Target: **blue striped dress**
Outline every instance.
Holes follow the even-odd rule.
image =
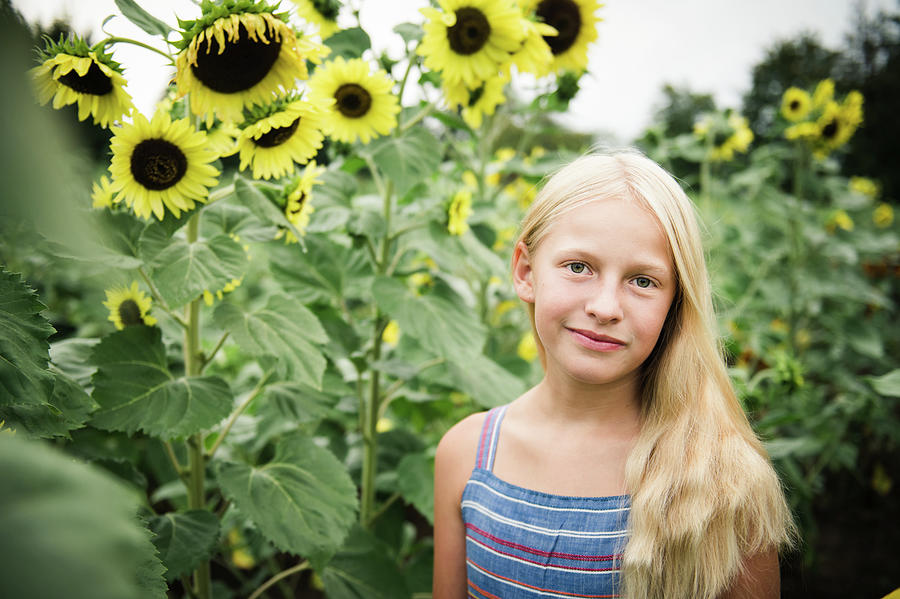
[[[574,598],[603,598],[618,597],[619,562],[625,541],[628,512],[628,496],[592,497],[560,496],[522,488],[499,479],[492,472],[500,426],[506,406],[488,411],[480,438],[475,466],[463,492],[461,506],[466,532],[466,553],[468,584],[468,597],[477,599]]]

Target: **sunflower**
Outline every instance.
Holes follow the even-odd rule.
[[[535,14],[538,19],[556,30],[557,35],[544,37],[554,56],[553,71],[569,70],[582,73],[588,67],[588,45],[598,38],[597,25],[601,19],[594,14],[602,5],[596,0],[524,0],[523,5],[526,15]]]
[[[482,82],[492,78],[509,63],[511,55],[520,49],[526,33],[521,12],[512,0],[439,0],[440,10],[429,6],[419,10],[429,20],[424,26],[424,35],[417,52],[425,57],[424,66],[435,71],[440,71],[446,84],[455,85],[461,82],[471,89],[477,88]]]
[[[337,0],[292,0],[296,6],[298,16],[313,24],[318,27],[319,34],[323,40],[329,37],[338,31],[339,27],[337,23],[337,18],[342,4]]]
[[[468,219],[471,214],[472,194],[469,190],[460,190],[454,194],[448,209],[448,232],[452,235],[461,236],[469,230]]]
[[[99,51],[92,51],[83,39],[49,42],[41,54],[42,64],[29,71],[35,83],[39,103],[44,105],[51,101],[54,110],[76,103],[78,107],[78,119],[82,121],[89,116],[93,116],[93,123],[107,128],[115,121],[119,121],[132,110],[131,97],[123,90],[126,83],[119,65],[109,56]]]
[[[453,106],[462,108],[462,116],[465,122],[473,128],[480,128],[483,120],[483,115],[492,115],[497,107],[505,101],[503,90],[509,79],[502,75],[497,75],[470,90],[463,83],[451,84],[444,81],[444,90],[447,101]]]
[[[318,177],[325,171],[325,167],[320,167],[314,162],[309,162],[306,166],[302,175],[298,177],[290,184],[286,188],[285,216],[301,235],[305,234],[305,230],[310,221],[310,215],[314,212],[314,208],[311,204],[313,186],[322,183]],[[285,237],[286,243],[295,243],[299,241],[291,230],[281,230],[275,238]]]
[[[138,283],[134,280],[129,287],[116,287],[105,291],[107,299],[103,304],[110,312],[108,319],[115,324],[116,329],[121,330],[127,326],[142,325],[152,326],[156,324],[156,319],[149,315],[152,303],[152,299],[138,288]]]
[[[520,72],[532,73],[539,78],[549,74],[553,70],[554,56],[546,39],[557,36],[557,30],[543,22],[537,22],[523,18],[522,23],[525,32],[525,36],[519,48],[512,56],[512,62]]]
[[[783,95],[781,107],[781,113],[789,122],[797,122],[806,118],[812,108],[812,102],[809,94],[804,90],[794,87],[790,87]]]
[[[212,126],[207,128],[205,132],[207,137],[208,146],[218,157],[228,157],[238,152],[238,139],[241,134],[241,130],[233,123],[227,123],[216,120]]]
[[[522,336],[517,346],[517,355],[523,360],[527,362],[533,362],[538,356],[538,348],[535,340],[533,334],[529,331]]]
[[[240,151],[240,170],[252,166],[254,178],[279,178],[293,172],[295,163],[305,164],[322,147],[324,136],[322,132],[328,103],[320,100],[304,101],[294,94],[264,107],[257,107],[243,127],[238,143]]]
[[[387,72],[380,69],[372,72],[368,63],[359,58],[346,61],[340,56],[317,69],[308,83],[311,101],[329,105],[324,123],[324,132],[335,140],[351,143],[359,138],[365,145],[378,134],[387,135],[397,124],[397,115],[400,111],[398,98],[391,91],[393,83]]]
[[[706,140],[710,145],[709,159],[714,162],[732,161],[735,153],[745,153],[754,139],[754,135],[748,124],[747,119],[729,109],[724,113],[707,115],[694,125],[694,135]]]
[[[833,102],[835,87],[833,80],[829,79],[824,79],[817,84],[812,96],[812,103],[814,107],[820,109],[826,107],[828,103]]]
[[[185,30],[184,39],[177,44],[181,50],[176,59],[176,79],[179,96],[191,93],[191,110],[211,123],[214,115],[225,121],[238,122],[242,121],[242,109],[256,104],[266,104],[276,96],[293,89],[297,80],[308,78],[304,49],[317,59],[326,51],[307,39],[300,45],[294,31],[287,23],[285,13],[274,14],[274,8],[262,1],[251,4],[248,0],[224,0],[220,5],[204,0],[201,19],[181,23]]]
[[[109,179],[104,175],[102,175],[99,180],[94,182],[92,186],[92,191],[91,195],[93,208],[108,208],[112,206],[113,200],[113,192]]]
[[[208,146],[206,135],[193,129],[186,118],[172,121],[168,113],[158,110],[149,123],[143,115],[137,113],[132,124],[123,125],[115,133],[110,143],[113,156],[109,167],[112,177],[112,189],[116,194],[114,202],[125,201],[138,217],[148,219],[152,212],[160,221],[164,218],[166,207],[177,218],[184,211],[193,209],[195,201],[205,202],[210,188],[216,185],[219,171],[210,164],[217,156]]]

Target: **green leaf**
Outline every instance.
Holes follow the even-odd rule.
[[[266,386],[263,397],[263,401],[277,410],[282,419],[287,418],[294,422],[302,424],[317,421],[329,415],[335,402],[335,397],[305,385],[292,382],[276,382]]]
[[[125,17],[144,31],[151,35],[158,35],[165,39],[172,30],[167,24],[148,13],[133,0],[115,0],[116,5]]]
[[[351,532],[340,552],[335,555],[321,573],[328,599],[407,599],[410,595],[396,564],[390,559],[387,547],[372,535],[356,525]]]
[[[409,44],[411,42],[421,40],[424,34],[423,28],[421,24],[411,23],[403,23],[396,25],[393,29],[393,31],[401,36],[405,43]]]
[[[238,509],[255,523],[262,534],[279,549],[300,555],[334,551],[339,547],[354,521],[357,507],[356,488],[343,464],[332,454],[301,433],[295,433],[283,438],[277,445],[273,459],[262,466],[252,466],[244,463],[222,462],[217,469],[217,478],[225,495]]]
[[[91,360],[99,368],[93,377],[93,398],[101,406],[93,416],[92,424],[98,428],[132,433],[138,430],[162,439],[181,438],[212,427],[231,412],[233,400],[228,384],[217,376],[175,376],[169,371],[160,329],[153,327],[133,326],[106,336],[94,350]]]
[[[140,241],[143,255],[148,258],[154,270],[152,276],[162,297],[170,307],[176,308],[196,298],[206,290],[213,292],[220,290],[228,283],[243,276],[248,262],[244,249],[227,235],[217,235],[209,239],[189,243],[184,239],[169,240],[160,229],[148,229]]]
[[[303,234],[287,219],[282,208],[278,207],[271,199],[249,180],[238,175],[235,179],[235,196],[239,202],[245,206],[258,218],[264,223],[274,225],[280,228],[290,230],[299,241],[302,247],[304,243]]]
[[[814,455],[820,452],[822,448],[822,442],[812,437],[801,437],[797,438],[777,438],[764,443],[766,449],[771,460],[782,459],[789,456],[798,457],[804,457]]]
[[[47,338],[56,331],[40,313],[47,308],[38,299],[36,293],[24,282],[19,274],[10,273],[0,266],[0,406],[16,405],[39,405],[47,402],[50,398],[53,386],[53,377],[48,370],[49,346]]]
[[[413,505],[433,525],[434,499],[433,478],[434,474],[432,460],[420,453],[406,455],[397,466],[397,484],[399,491],[405,500]]]
[[[89,386],[91,378],[96,369],[94,365],[90,363],[90,354],[100,339],[94,338],[70,338],[52,343],[50,347],[51,370],[64,374],[85,388]]]
[[[80,463],[43,443],[28,441],[15,435],[0,434],[0,506],[0,531],[0,597],[65,597],[69,599],[125,599],[164,598],[166,592],[160,564],[146,529],[140,525],[136,515],[141,503],[137,494],[97,468]]]
[[[358,27],[355,27],[339,31],[325,40],[324,42],[332,51],[328,58],[330,60],[339,56],[347,59],[360,58],[365,51],[371,48],[371,41],[368,34],[362,29]]]
[[[349,248],[335,243],[323,236],[310,234],[307,238],[307,253],[298,252],[296,247],[284,246],[272,249],[273,259],[270,266],[272,273],[297,302],[308,303],[319,301],[339,305],[342,298],[364,295],[370,287],[373,274],[370,263],[362,249]]]
[[[195,569],[200,563],[211,558],[215,551],[219,535],[219,520],[214,514],[206,510],[198,509],[180,513],[169,513],[151,518],[148,523],[151,531],[156,535],[153,541],[167,570],[165,576],[169,582]]]
[[[37,405],[32,404],[8,406],[0,408],[0,421],[5,421],[5,426],[38,438],[68,437],[71,430],[82,428],[97,405],[79,384],[62,374],[54,373],[54,386],[50,402]]]
[[[105,211],[93,211],[85,215],[85,226],[90,232],[76,244],[50,244],[51,251],[58,256],[121,269],[135,269],[143,264],[138,251],[138,241],[147,224],[130,213]]]
[[[396,192],[401,195],[409,188],[433,174],[441,162],[442,144],[426,127],[413,127],[397,136],[382,137],[372,142],[366,150],[384,176],[386,180],[393,182]]]
[[[876,392],[883,396],[894,397],[900,397],[900,369],[894,369],[893,371],[878,377],[871,377],[869,380]]]
[[[492,407],[506,404],[520,396],[526,390],[524,382],[489,358],[479,353],[475,355],[469,354],[461,354],[450,360],[448,365],[452,376],[458,383],[459,387],[473,398],[476,403],[484,407]]]
[[[265,307],[252,312],[242,306],[223,301],[214,311],[214,320],[218,326],[230,332],[233,338],[244,351],[255,356],[273,356],[277,358],[278,377],[307,384],[317,389],[321,388],[321,383],[326,361],[321,351],[312,344],[327,342],[327,335],[315,315],[303,305],[284,294],[270,297]]]
[[[416,296],[399,280],[387,277],[379,277],[374,283],[372,292],[378,307],[392,318],[398,321],[401,331],[413,337],[426,349],[451,361],[480,354],[486,337],[486,331],[477,316],[467,307],[459,297],[444,297],[435,293],[423,296]]]

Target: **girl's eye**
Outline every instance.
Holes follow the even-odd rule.
[[[650,278],[641,276],[635,278],[634,281],[639,288],[646,289],[654,286],[654,282]]]
[[[584,273],[587,269],[586,265],[578,262],[574,262],[567,265],[568,269],[575,274],[580,274]]]

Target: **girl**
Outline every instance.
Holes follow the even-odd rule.
[[[545,375],[539,384],[508,405],[468,417],[448,431],[438,446],[435,467],[435,548],[434,599],[619,597],[644,598],[770,598],[779,596],[778,548],[792,541],[793,527],[779,482],[734,393],[716,344],[711,294],[693,205],[672,177],[650,160],[633,152],[582,157],[551,177],[526,214],[512,260],[514,288],[528,308]]]

